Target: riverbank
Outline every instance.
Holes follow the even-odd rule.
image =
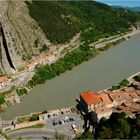
[[[35,114],[37,114],[39,116],[45,116],[42,114],[46,114],[47,113],[53,116],[53,114],[57,114],[59,112],[63,113],[64,112],[68,112],[66,113],[73,111],[71,112],[76,112],[77,110],[75,106],[77,105],[73,106],[72,106],[60,108],[53,110],[43,110],[39,112],[32,112],[32,113],[27,115],[17,116],[14,118],[12,118],[9,122],[8,120],[9,125],[12,121],[16,121],[17,124],[23,123],[24,124],[24,121],[26,125],[27,123],[27,118],[28,120]],[[130,85],[134,85],[136,81],[134,79],[135,76],[139,76],[140,78],[140,72],[138,72],[128,77],[127,80],[129,81],[128,85],[125,85],[121,87],[122,88],[115,90],[117,91],[123,89],[125,86],[125,88],[129,86]],[[101,92],[105,92],[109,94],[109,93],[113,91],[110,90],[110,86],[109,88],[104,89],[98,92],[100,94]],[[2,120],[4,124],[7,123],[7,120]],[[42,122],[42,117],[40,117],[38,118],[41,119]],[[24,125],[22,125],[20,126],[24,127]],[[28,125],[30,125],[29,122]],[[78,96],[77,98],[79,98]],[[6,127],[5,129],[7,129]],[[31,124],[32,126],[32,123]]]
[[[126,40],[131,39],[129,38],[135,35],[140,33],[140,29],[135,30],[137,29],[133,29],[132,31],[122,34],[121,34],[111,37],[104,39],[99,40],[99,43],[98,40],[96,44],[96,42],[92,44],[91,45],[91,46],[95,46],[96,49],[101,49],[108,45],[109,44],[117,41],[122,39]]]
[[[138,63],[139,56],[138,51],[139,53],[139,48],[135,42],[139,42],[139,35],[138,35],[131,38],[127,41],[118,46],[103,53],[102,53],[96,57],[95,58],[83,63],[72,70],[65,73],[51,80],[47,81],[47,83],[43,85],[39,85],[31,90],[29,94],[22,98],[22,102],[21,103],[14,106],[9,107],[6,112],[2,113],[1,115],[2,117],[4,113],[4,118],[8,118],[9,117],[14,116],[14,114],[28,114],[28,113],[33,111],[34,112],[42,110],[45,110],[46,106],[49,110],[51,109],[60,108],[68,106],[74,105],[75,103],[74,99],[77,98],[77,94],[82,91],[89,90],[91,90],[100,91],[100,90],[110,86],[112,83],[116,83],[121,80],[124,79],[133,73],[135,73],[139,68]],[[131,58],[130,55],[134,50],[136,51],[135,55]],[[35,104],[35,102],[40,102],[40,104]],[[34,99],[34,102],[31,101],[31,99]],[[65,98],[63,97],[68,97],[64,99],[66,100],[61,100]],[[55,102],[55,104],[51,103]],[[106,72],[109,71],[111,72]]]
[[[97,50],[101,51],[105,51],[110,48],[119,44],[128,39],[128,37],[132,36],[140,32],[140,30],[133,30],[132,32],[127,34],[125,32],[125,35],[121,35],[121,37],[113,38],[113,39],[108,41],[108,39],[104,42],[101,43],[105,45],[103,45],[99,47],[95,46],[99,44],[97,44],[94,46],[92,46],[87,42],[82,43],[82,45],[79,45],[79,47],[75,49],[74,50],[69,52],[69,51],[64,55],[65,54],[60,54],[64,57],[58,56],[59,59],[55,63],[48,65],[43,66],[43,65],[40,66],[36,68],[35,73],[31,80],[26,84],[26,88],[30,89],[31,88],[32,88],[38,84],[42,84],[46,82],[45,81],[52,79],[57,76],[58,76],[63,73],[67,71],[68,70],[72,70],[73,68],[74,67],[84,62],[85,61],[87,61],[99,54]]]

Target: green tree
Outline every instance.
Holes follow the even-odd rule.
[[[126,79],[122,80],[122,82],[118,85],[122,87],[127,86],[129,85],[129,81]]]

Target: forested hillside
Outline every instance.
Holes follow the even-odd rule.
[[[131,11],[123,9],[116,9],[104,4],[98,2],[92,1],[59,1],[34,1],[25,3],[28,5],[29,11],[30,16],[36,20],[44,32],[46,36],[51,42],[55,44],[60,43],[65,43],[69,41],[75,34],[81,31],[82,33],[81,32],[82,39],[93,41],[97,40],[98,38],[113,35],[118,33],[127,31],[132,25],[135,26],[136,21],[140,18],[138,13],[135,13]]]
[[[126,117],[126,114],[124,113],[112,113],[112,114],[109,119],[107,119],[103,117],[100,121],[96,126],[96,128],[94,124],[93,126],[95,129],[94,134],[88,131],[86,131],[80,135],[75,138],[76,139],[82,139],[80,140],[87,139],[120,139],[140,139],[140,130],[139,132],[140,124],[140,114],[137,114],[135,118]]]

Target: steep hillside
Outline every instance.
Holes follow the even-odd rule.
[[[44,45],[49,46],[50,44],[51,43],[47,40],[39,26],[34,19],[31,18],[29,14],[27,5],[23,2],[25,1],[18,1],[12,0],[14,1],[7,1],[7,8],[2,19],[3,29],[4,27],[5,33],[7,33],[9,36],[9,41],[7,36],[7,41],[9,42],[9,46],[7,46],[14,50],[12,51],[15,51],[15,56],[13,56],[14,58],[19,57],[20,57],[21,61],[27,61],[41,53],[41,50]],[[14,52],[13,53],[14,55]]]
[[[8,69],[10,62],[13,66],[14,70],[19,71],[27,64],[32,62],[40,56],[49,52],[53,52],[58,51],[58,49],[62,50],[71,46],[73,47],[78,45],[81,41],[85,40],[89,42],[94,42],[100,38],[109,36],[124,32],[131,28],[132,26],[136,26],[136,23],[140,18],[139,14],[128,10],[122,9],[116,9],[104,4],[93,1],[30,1],[32,0],[24,1],[19,1],[12,0],[0,2],[0,17],[1,27],[0,27],[3,32],[3,36],[1,40],[1,44],[3,44],[3,50],[0,52],[5,52],[4,48],[7,48],[7,55],[9,52],[9,57],[6,57],[6,54],[2,55],[2,60],[1,62],[4,69]],[[7,63],[7,65],[4,64]]]
[[[36,20],[44,32],[47,38],[53,43],[65,43],[71,39],[75,34],[81,31],[83,31],[82,36],[86,39],[90,39],[94,41],[101,37],[107,36],[128,30],[132,25],[135,26],[135,23],[139,17],[137,16],[139,15],[130,11],[126,11],[125,9],[115,9],[107,5],[93,1],[65,1],[61,2],[55,1],[34,1],[32,2],[25,2],[28,6],[29,10],[29,14]]]

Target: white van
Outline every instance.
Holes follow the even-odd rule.
[[[76,126],[77,125],[73,124],[71,126],[74,132],[77,132],[78,131]]]

